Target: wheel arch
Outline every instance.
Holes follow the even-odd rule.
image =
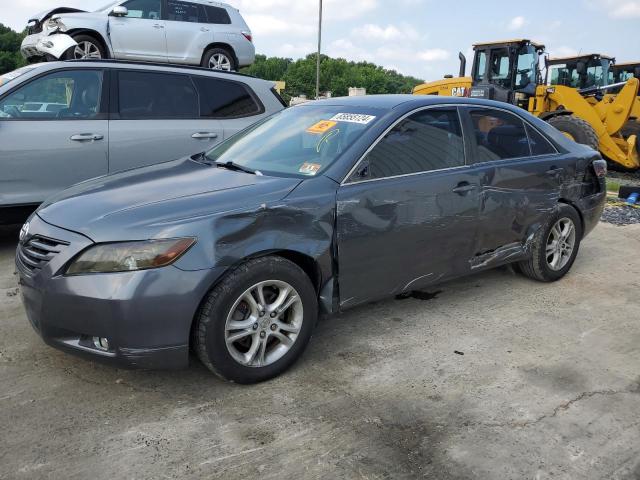
[[[579,218],[580,218],[582,237],[584,237],[585,227],[585,223],[582,211],[580,209],[575,202],[563,197],[559,198],[558,203],[567,205],[572,207],[577,213]]]
[[[93,37],[100,42],[106,53],[108,58],[112,58],[113,57],[110,45],[109,44],[101,33],[96,30],[91,29],[87,28],[76,28],[66,31],[67,35],[71,36],[72,38],[78,35],[88,35]]]
[[[221,48],[229,51],[233,58],[234,63],[236,68],[239,68],[239,62],[235,51],[231,45],[227,43],[221,42],[212,42],[205,47],[202,54],[200,62],[201,66],[205,56],[209,50],[216,48]]]

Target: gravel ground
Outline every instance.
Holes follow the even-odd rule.
[[[267,383],[247,387],[220,382],[195,360],[188,369],[177,372],[124,371],[82,360],[45,346],[26,320],[12,267],[17,230],[0,240],[0,479],[233,479],[437,479],[636,480],[640,478],[640,324],[638,314],[640,283],[640,224],[623,227],[601,224],[583,243],[575,266],[567,277],[554,284],[536,283],[504,268],[450,282],[405,299],[378,302],[320,322],[305,356],[288,373]]]
[[[620,226],[635,224],[640,224],[640,208],[636,208],[628,206],[607,204],[601,218],[601,221]]]

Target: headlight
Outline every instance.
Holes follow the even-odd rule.
[[[50,18],[45,22],[44,27],[47,30],[57,30],[62,32],[66,31],[66,27],[60,18]]]
[[[66,271],[66,275],[74,275],[92,273],[107,273],[133,271],[157,268],[167,266],[174,262],[196,242],[196,238],[189,237],[183,238],[113,243],[95,245],[86,250],[74,259]]]

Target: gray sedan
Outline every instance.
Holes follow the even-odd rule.
[[[211,371],[226,379],[241,383],[258,382],[282,373],[302,354],[313,332],[319,312],[332,313],[508,263],[517,263],[524,274],[539,281],[557,281],[571,269],[582,240],[596,225],[604,206],[606,164],[595,150],[573,143],[543,121],[514,107],[490,101],[416,96],[373,96],[315,102],[281,111],[203,154],[78,184],[46,202],[23,227],[16,256],[24,304],[32,326],[49,345],[93,359],[141,368],[176,368],[188,365],[190,347]]]

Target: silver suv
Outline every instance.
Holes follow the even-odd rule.
[[[28,30],[29,34],[22,43],[21,51],[24,57],[30,59],[34,57],[47,60],[66,59],[107,58],[161,62],[192,65],[228,71],[252,64],[255,58],[255,48],[252,42],[252,34],[238,10],[227,4],[206,0],[119,0],[93,12],[64,7],[41,12],[29,20]]]
[[[180,67],[106,60],[50,62],[28,66],[0,77],[0,224],[21,221],[39,204],[52,194],[83,180],[123,170],[167,161],[209,150],[218,143],[284,107],[271,82],[239,74],[192,67]],[[180,183],[177,178],[175,184],[167,184],[166,188],[180,190]]]

